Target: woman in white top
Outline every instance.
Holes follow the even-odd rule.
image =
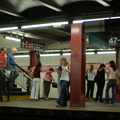
[[[86,97],[86,101],[89,101],[89,99],[92,103],[93,99],[94,85],[94,78],[95,74],[94,67],[92,64],[88,70],[87,75],[88,75],[87,84],[87,90]]]
[[[69,80],[70,66],[67,61],[66,58],[61,58],[61,61],[60,59],[62,66],[62,70],[60,80],[60,84],[61,88],[59,98],[57,102],[57,106],[55,107],[67,106],[67,91],[69,84]]]
[[[118,69],[117,69],[114,61],[113,60],[109,62],[110,66],[108,70],[107,80],[108,80],[107,86],[106,89],[106,104],[109,104],[109,101],[111,104],[114,104],[115,100],[115,96],[116,84],[116,75],[118,74],[119,75]],[[109,94],[109,89],[112,88],[112,96],[111,103],[110,101]]]

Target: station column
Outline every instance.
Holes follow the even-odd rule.
[[[120,47],[117,47],[116,50],[116,65],[120,73]],[[120,102],[120,85],[117,85],[116,92],[116,101],[119,102]]]
[[[86,42],[85,35],[82,34],[82,24],[72,24],[71,27],[71,72],[70,89],[70,107],[84,107],[85,105],[85,77],[86,61],[86,57],[85,53],[86,49]]]
[[[38,51],[30,51],[30,66],[34,67],[36,62],[38,62],[36,61],[40,59],[40,55]]]

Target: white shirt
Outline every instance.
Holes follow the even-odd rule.
[[[94,81],[94,72],[92,73],[88,73],[88,81]]]
[[[60,79],[61,80],[69,81],[69,74],[66,70],[62,70],[62,73]],[[64,68],[68,70],[68,66],[67,66]]]

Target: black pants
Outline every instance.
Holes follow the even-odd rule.
[[[94,86],[94,81],[89,81],[88,79],[87,84],[87,90],[86,97],[89,98],[93,98]]]
[[[48,97],[50,90],[50,82],[48,82],[44,81],[44,96],[47,97]]]
[[[96,97],[95,101],[98,101],[98,98],[100,102],[102,102],[104,100],[102,99],[104,86],[105,83],[99,83],[98,81],[97,86],[97,90]],[[99,98],[100,98],[101,99],[99,99]]]

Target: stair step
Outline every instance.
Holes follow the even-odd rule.
[[[22,88],[10,88],[10,91],[22,91]]]
[[[26,95],[27,93],[28,92],[16,91],[9,91],[9,96],[10,95]],[[8,94],[8,92],[6,91],[2,92],[6,95]]]
[[[9,99],[11,101],[24,100],[30,100],[30,96],[28,95],[12,95],[14,96],[10,96]],[[3,97],[3,101],[8,101],[7,96],[1,96]]]

